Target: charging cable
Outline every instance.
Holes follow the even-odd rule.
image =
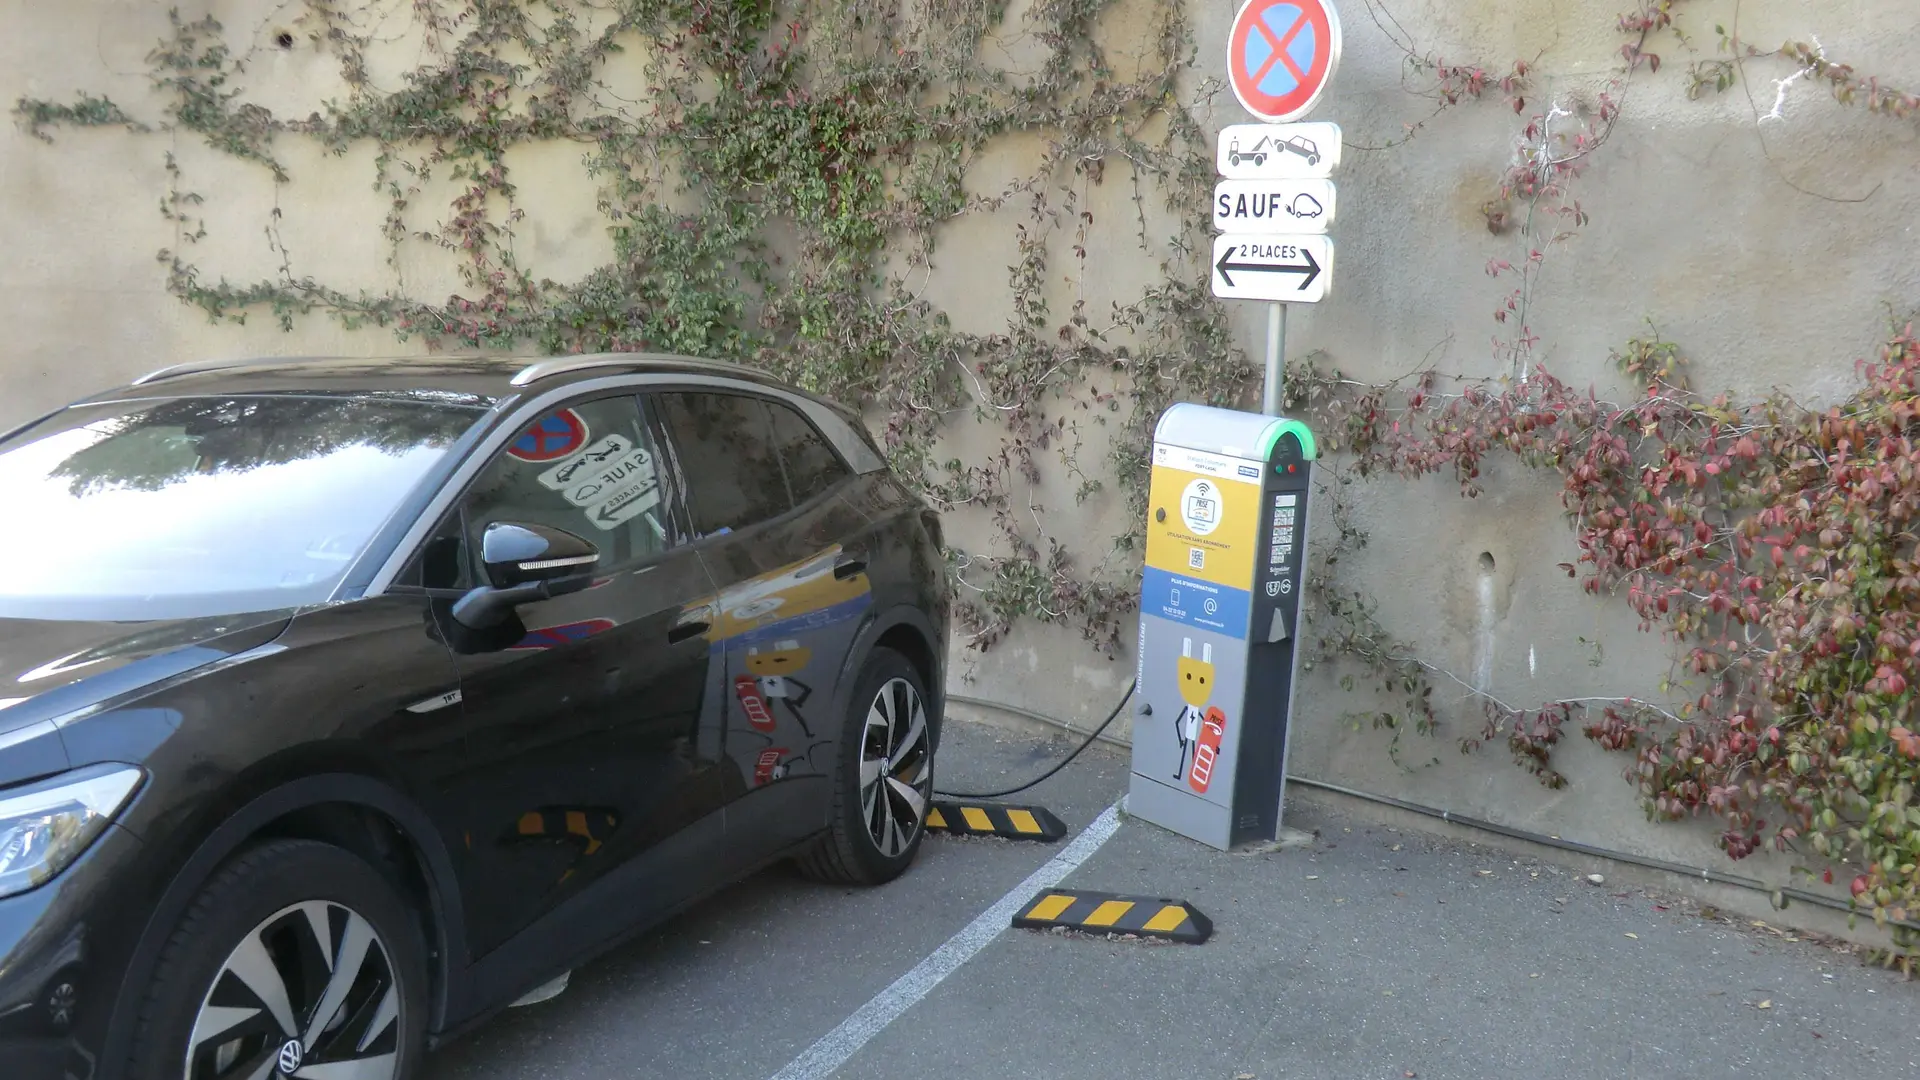
[[[1137,679],[1131,682],[1107,718],[1075,749],[1062,760],[1040,776],[1024,784],[1004,790],[984,793],[970,793],[935,790],[936,795],[952,798],[975,799],[992,799],[1023,792],[1047,780],[1073,761],[1097,739],[1114,721],[1133,694],[1137,684]]]

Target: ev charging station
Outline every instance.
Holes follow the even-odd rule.
[[[1169,407],[1155,427],[1141,602],[1128,813],[1219,849],[1279,838],[1293,697],[1299,660],[1298,635],[1315,438],[1306,424],[1280,416],[1287,305],[1322,303],[1333,289],[1335,244],[1328,234],[1337,201],[1333,176],[1344,143],[1337,123],[1299,123],[1325,94],[1341,55],[1341,27],[1333,0],[1242,0],[1228,37],[1227,79],[1241,105],[1261,123],[1227,126],[1218,140],[1211,292],[1217,298],[1268,302],[1265,377],[1261,415],[1186,403]]]
[[[1297,637],[1307,539],[1308,503],[1317,444],[1311,430],[1296,420],[1183,403],[1168,408],[1155,428],[1141,605],[1128,813],[1219,849],[1276,838],[1280,829],[1291,709],[1299,657]]]
[[[1241,105],[1260,123],[1229,125],[1218,134],[1210,285],[1214,298],[1264,301],[1268,304],[1264,386],[1260,414],[1181,402],[1162,413],[1154,432],[1131,739],[1132,763],[1125,813],[1221,850],[1280,839],[1293,701],[1300,661],[1299,631],[1317,439],[1305,423],[1282,416],[1287,306],[1326,301],[1335,276],[1335,241],[1328,235],[1338,201],[1333,177],[1345,141],[1335,122],[1299,123],[1325,94],[1341,56],[1341,27],[1334,0],[1241,0],[1227,40],[1227,79]],[[1212,922],[1186,902],[1052,888],[1040,891],[1011,921],[1016,928],[1117,932],[1199,943],[1211,936]],[[987,806],[953,806],[975,832],[1000,831]],[[1030,814],[1030,835],[1042,832]]]

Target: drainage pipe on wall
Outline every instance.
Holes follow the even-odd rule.
[[[1802,902],[1850,915],[1861,914],[1846,901],[1791,886],[1770,886],[1759,880],[1602,847],[1459,814],[1394,797],[1367,792],[1301,776],[1288,775],[1287,782],[1406,811],[1461,826],[1535,844],[1760,893],[1767,896],[1775,909],[1784,909],[1792,902]],[[1082,734],[1065,722],[1018,706],[950,693],[947,700],[1018,716],[1073,734]],[[1130,749],[1130,744],[1104,734],[1096,740],[1118,749]],[[1891,919],[1888,923],[1910,931],[1920,931],[1920,923]]]

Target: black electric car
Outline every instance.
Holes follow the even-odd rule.
[[[627,354],[534,359],[281,360],[175,366],[59,410],[0,440],[0,859],[0,1075],[10,1080],[392,1079],[413,1075],[424,1051],[713,890],[785,857],[827,881],[879,884],[905,871],[921,841],[942,709],[948,607],[938,518],[892,476],[855,414],[745,369],[687,358]]]

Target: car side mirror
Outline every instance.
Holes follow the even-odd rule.
[[[503,589],[535,582],[546,582],[591,574],[600,559],[599,551],[590,541],[566,531],[548,526],[497,521],[488,525],[482,537],[482,561],[492,584]]]
[[[519,605],[583,590],[591,584],[600,556],[597,547],[582,537],[548,526],[494,521],[482,536],[481,557],[491,584],[475,587],[453,604],[451,614],[456,623],[470,630],[491,630],[507,622]]]

